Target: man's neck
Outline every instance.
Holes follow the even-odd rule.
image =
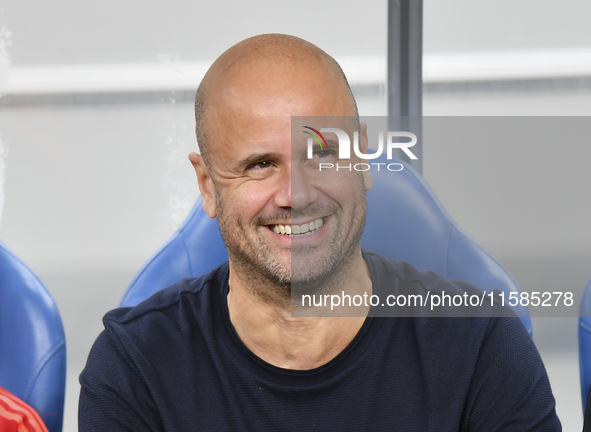
[[[369,308],[356,308],[354,316],[338,316],[294,317],[289,306],[285,306],[289,302],[271,302],[256,294],[243,283],[237,274],[232,272],[232,266],[230,262],[230,290],[227,298],[230,319],[240,339],[258,357],[275,366],[288,369],[305,370],[317,368],[329,362],[345,349],[358,333],[366,318]],[[364,292],[371,296],[372,290],[371,280],[367,265],[359,252],[358,256],[348,268],[346,277],[342,278],[345,282],[341,289],[347,293],[354,294]],[[272,285],[269,289],[275,289]]]

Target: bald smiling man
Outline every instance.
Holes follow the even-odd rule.
[[[79,431],[365,431],[561,431],[545,369],[531,339],[518,318],[376,318],[368,307],[351,316],[292,317],[291,291],[375,293],[385,286],[407,291],[417,284],[459,294],[476,289],[466,284],[448,281],[431,272],[419,272],[407,263],[390,260],[359,248],[367,211],[366,193],[373,185],[369,172],[345,171],[320,176],[309,164],[338,159],[332,148],[315,150],[313,160],[306,159],[306,144],[292,144],[292,116],[339,116],[342,129],[359,126],[361,150],[368,148],[365,124],[359,124],[356,104],[344,74],[334,59],[309,42],[286,35],[262,35],[242,41],[220,56],[205,75],[196,96],[196,131],[201,154],[190,153],[207,215],[217,218],[230,260],[203,277],[183,281],[160,292],[137,307],[117,309],[105,315],[105,331],[98,337],[81,376]]]

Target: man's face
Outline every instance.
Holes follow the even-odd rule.
[[[218,89],[217,98],[209,104],[207,114],[207,130],[213,179],[215,183],[215,210],[233,268],[249,272],[284,285],[321,280],[337,270],[357,249],[365,221],[366,203],[364,175],[355,171],[318,170],[317,162],[336,162],[337,149],[321,152],[316,151],[313,160],[307,160],[307,137],[297,123],[292,130],[292,116],[352,116],[354,111],[344,86],[335,75],[318,68],[298,69],[290,65],[268,65],[253,65],[241,76],[235,76]],[[315,128],[330,127],[351,130],[351,119],[333,119],[330,125],[308,117],[307,125]],[[357,161],[348,160],[338,162],[344,166]]]

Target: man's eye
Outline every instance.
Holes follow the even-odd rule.
[[[314,157],[317,158],[324,158],[332,156],[334,153],[334,151],[330,150],[322,150],[314,153]]]
[[[249,170],[256,169],[264,169],[268,168],[272,166],[271,162],[267,161],[262,161],[250,165],[246,168]]]

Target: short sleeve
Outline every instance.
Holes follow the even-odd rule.
[[[538,352],[531,338],[518,318],[501,317],[492,320],[483,340],[476,364],[470,389],[470,396],[467,401],[465,421],[461,430],[470,431],[509,431],[522,432],[531,431],[540,432],[561,431],[561,426],[555,411],[555,402],[545,368]]]
[[[141,376],[130,353],[124,347],[114,332],[104,331],[98,338],[90,352],[87,364],[80,377],[81,390],[79,404],[79,432],[102,431],[108,432],[119,431],[139,432],[163,430],[160,426],[155,405],[148,386]]]

